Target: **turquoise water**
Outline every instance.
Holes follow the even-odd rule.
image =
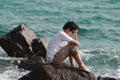
[[[1,37],[16,27],[20,24],[25,24],[29,26],[36,34],[38,37],[42,37],[48,40],[58,31],[61,30],[63,26],[66,22],[71,20],[75,22],[80,28],[80,30],[78,34],[80,44],[79,48],[81,53],[80,54],[82,58],[84,63],[93,70],[96,76],[100,76],[119,77],[120,79],[120,31],[120,4],[120,0],[74,0],[76,1],[70,0],[41,0],[43,1],[37,0],[11,0],[13,1],[7,0],[0,0],[0,37]],[[13,59],[9,57],[8,58],[6,54],[0,47],[0,79],[3,80],[15,80],[28,72],[26,71],[20,70],[16,68],[18,66],[12,62],[17,61],[19,62],[19,59]]]

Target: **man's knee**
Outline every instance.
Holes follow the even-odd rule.
[[[79,52],[78,47],[79,46],[71,45],[71,47],[70,52],[72,56],[78,55]]]
[[[78,51],[78,46],[76,46],[72,44],[69,46],[71,46],[71,50],[74,51]]]

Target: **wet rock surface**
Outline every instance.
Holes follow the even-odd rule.
[[[19,79],[20,80],[95,80],[95,76],[91,73],[88,73],[82,70],[75,68],[72,67],[68,65],[64,64],[59,65],[47,64],[39,64],[35,67],[37,68],[34,68],[31,72],[24,76]]]

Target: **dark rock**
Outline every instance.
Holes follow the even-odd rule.
[[[39,56],[33,57],[35,56],[32,57],[29,59],[22,60],[18,67],[18,68],[22,68],[28,70],[32,70],[39,64],[45,63],[45,59],[43,57]]]
[[[60,65],[46,64],[38,64],[36,68],[26,75],[20,78],[19,80],[95,80],[95,76],[91,73],[88,73],[84,71],[70,66],[65,64]]]
[[[36,53],[37,56],[42,56],[44,59],[46,56],[46,52],[47,44],[48,44],[47,40],[46,40],[42,38],[37,38],[33,40],[32,45],[32,50],[35,54]]]
[[[77,69],[79,68],[73,67],[71,66],[66,64],[56,65],[46,63],[44,58],[43,58],[39,56],[35,56],[37,57],[32,57],[26,60],[21,61],[20,66],[19,64],[19,68],[23,68],[28,70],[32,70],[31,72],[24,76],[19,79],[20,80],[82,80],[80,79],[85,80],[95,80],[95,76],[91,73],[91,74],[83,70]]]
[[[7,52],[8,56],[15,57],[29,57],[35,55],[39,55],[43,57],[47,56],[46,55],[46,48],[44,44],[45,41],[43,39],[39,38],[37,38],[35,34],[30,28],[23,24],[20,25],[11,31],[1,38],[0,39],[0,46]]]
[[[120,79],[116,78],[104,77],[99,76],[97,79],[98,80],[120,80]]]

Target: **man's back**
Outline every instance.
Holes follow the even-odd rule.
[[[47,49],[47,61],[51,62],[51,61],[57,52],[59,50],[66,45],[67,45],[68,42],[72,40],[74,40],[63,31],[60,31],[56,34],[55,34],[49,42]]]

